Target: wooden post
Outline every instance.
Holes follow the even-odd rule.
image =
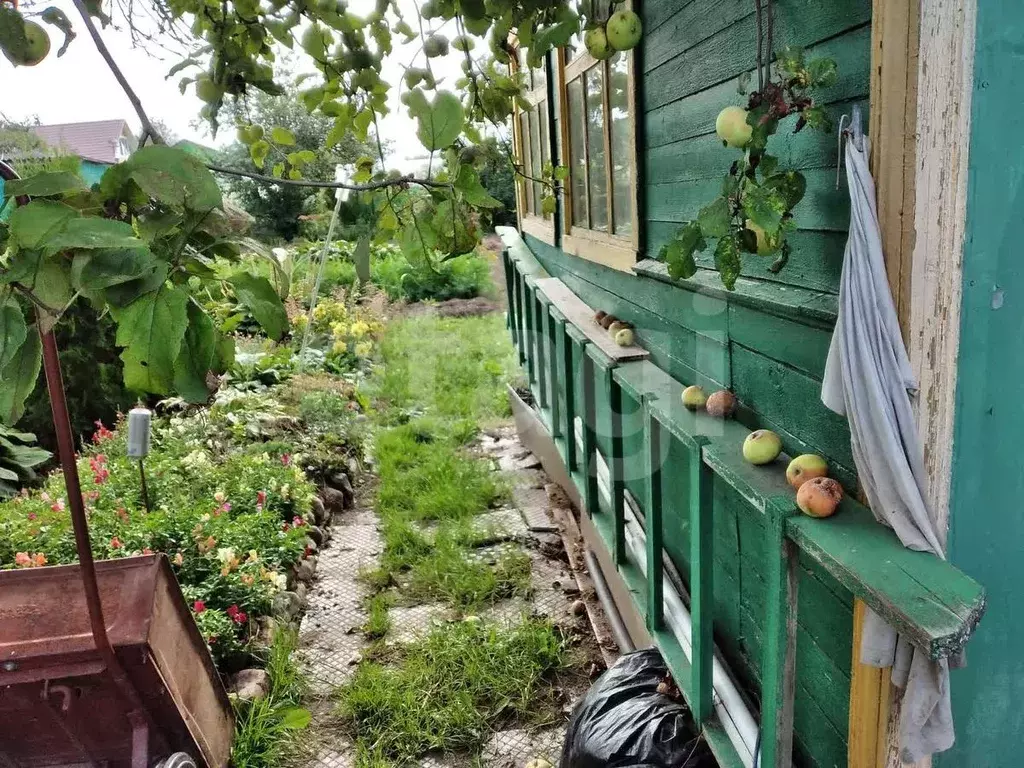
[[[663,433],[661,424],[647,411],[646,422],[646,441],[648,449],[646,455],[647,495],[645,507],[645,522],[647,573],[647,626],[652,635],[662,628],[664,620],[663,575],[663,551],[662,506],[663,498],[662,475],[663,453]]]
[[[625,490],[624,474],[623,401],[622,388],[612,375],[610,389],[611,431],[611,460],[610,465],[613,525],[612,557],[617,568],[626,562],[625,524],[624,496]]]
[[[537,362],[537,381],[538,391],[537,396],[539,409],[548,408],[548,374],[547,370],[548,358],[546,351],[546,308],[539,298],[539,293],[535,288],[533,296],[533,309],[535,320],[535,342]]]
[[[576,379],[573,366],[573,349],[574,343],[569,332],[570,323],[564,321],[561,325],[562,355],[561,363],[564,381],[566,406],[563,421],[567,470],[571,476],[577,469],[578,461],[575,428],[575,421],[577,409],[576,394]]]
[[[796,671],[795,667],[797,620],[797,549],[787,537],[785,531],[786,519],[795,509],[791,499],[772,500],[767,506],[765,520],[767,564],[766,571],[766,612],[764,654],[762,673],[762,720],[761,767],[766,768],[791,768]]]
[[[525,343],[527,371],[529,384],[533,386],[537,381],[536,358],[536,349],[535,345],[536,339],[535,300],[527,276],[523,275],[523,301],[526,330],[525,335]]]
[[[514,295],[513,299],[516,306],[516,314],[519,325],[517,327],[519,360],[520,366],[526,366],[526,361],[527,341],[526,320],[524,316],[523,285],[523,277],[518,268],[514,266],[513,271]]]
[[[691,660],[691,705],[693,717],[698,728],[713,715],[713,661],[714,657],[713,628],[713,473],[703,459],[703,447],[709,442],[705,436],[697,436],[688,447],[690,456],[689,467],[690,545],[690,586],[692,631],[691,636],[692,655]]]
[[[583,462],[584,479],[583,499],[587,514],[591,516],[599,512],[600,501],[597,470],[595,365],[593,359],[586,352],[585,347],[581,347],[583,403]]]
[[[945,535],[951,470],[967,177],[967,151],[970,135],[970,98],[973,85],[974,23],[977,0],[874,0],[872,26],[871,111],[871,169],[876,181],[878,213],[889,280],[910,358],[920,387],[915,406],[925,454],[928,499],[940,531]],[[888,672],[859,665],[860,621],[856,621],[851,689],[849,749],[849,768],[897,768],[901,692],[890,685]],[[864,605],[856,605],[855,616],[863,615]]]
[[[512,273],[514,269],[508,249],[504,248],[501,253],[501,256],[504,272],[507,306],[507,324],[514,344],[518,346],[518,335],[516,325],[516,318],[513,281]]]
[[[547,316],[546,339],[548,346],[548,353],[551,395],[551,430],[552,438],[564,437],[559,392],[559,387],[568,384],[559,371],[560,364],[557,341],[559,327],[564,321],[553,307],[549,307]]]

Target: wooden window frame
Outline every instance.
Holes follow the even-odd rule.
[[[516,197],[519,227],[520,231],[537,238],[550,245],[555,245],[555,215],[542,216],[535,212],[540,210],[540,202],[535,197],[532,162],[532,152],[527,157],[526,148],[532,148],[530,137],[523,135],[522,122],[525,115],[528,122],[540,114],[537,108],[542,104],[547,120],[547,129],[539,138],[543,146],[547,148],[547,162],[552,162],[554,157],[550,126],[554,116],[548,86],[549,75],[546,59],[544,64],[545,76],[543,84],[533,88],[532,73],[528,68],[524,68],[531,79],[529,84],[531,88],[524,96],[533,109],[528,112],[516,106],[513,117],[513,142],[517,162],[523,169],[523,174],[516,174]],[[514,68],[520,68],[518,52],[512,58]],[[541,168],[545,161],[542,153]]]
[[[636,138],[637,124],[636,59],[634,50],[624,54],[627,64],[627,102],[630,113],[629,125],[630,167],[630,207],[632,226],[630,234],[625,236],[591,229],[573,222],[572,187],[571,134],[569,120],[568,85],[598,66],[602,72],[604,108],[604,139],[606,163],[607,204],[609,228],[614,228],[614,186],[611,144],[610,65],[608,61],[599,62],[584,49],[579,50],[571,61],[567,61],[565,50],[560,48],[557,53],[556,81],[560,114],[559,128],[562,150],[561,163],[568,168],[570,176],[562,185],[562,215],[563,233],[561,247],[565,252],[620,270],[631,273],[636,262],[640,244],[640,229],[638,195],[638,180],[639,161]],[[586,139],[584,145],[585,155],[589,152]]]

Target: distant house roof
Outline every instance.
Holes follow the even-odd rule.
[[[99,121],[32,126],[31,131],[49,146],[56,148],[60,148],[85,160],[101,163],[112,164],[124,159],[127,153],[120,143],[123,138],[129,141],[128,151],[134,148],[134,136],[125,119]]]

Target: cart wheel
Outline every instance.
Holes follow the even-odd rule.
[[[154,764],[153,768],[198,768],[197,764],[191,756],[183,752],[173,753],[173,754]]]

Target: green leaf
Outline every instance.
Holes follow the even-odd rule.
[[[151,252],[147,248],[104,249],[81,252],[75,255],[72,265],[71,281],[74,288],[85,293],[91,293],[146,276],[155,269],[156,262]]]
[[[785,46],[778,53],[776,57],[776,66],[783,72],[792,76],[804,67],[804,52],[803,48],[796,46]]]
[[[222,206],[222,194],[214,176],[199,158],[183,149],[169,146],[154,145],[145,147],[137,151],[124,163],[122,171],[149,197],[165,205],[177,208],[187,208],[198,211],[207,211]]]
[[[806,180],[802,173],[795,171],[788,171],[771,176],[763,182],[762,188],[778,190],[782,197],[787,211],[792,210],[802,199],[806,191]]]
[[[670,277],[674,279],[686,279],[691,277],[696,273],[697,267],[694,257],[694,253],[706,249],[706,243],[698,222],[689,222],[677,232],[675,238],[665,245],[659,254],[662,261],[666,263]]]
[[[0,307],[0,371],[13,359],[24,342],[27,334],[27,327],[22,310],[16,301],[9,299]]]
[[[184,290],[164,283],[156,290],[141,296],[127,306],[117,311],[114,316],[118,324],[115,342],[124,349],[121,355],[124,365],[125,386],[133,390],[157,394],[170,394],[174,383],[174,367],[187,326],[186,304],[189,296]]]
[[[733,290],[741,269],[741,255],[738,240],[732,235],[720,238],[715,251],[715,265],[720,274],[722,282],[729,291]]]
[[[772,155],[766,154],[761,157],[758,168],[764,179],[775,174],[778,168],[779,164],[778,158]]]
[[[6,182],[4,193],[11,197],[18,197],[24,195],[35,198],[62,195],[71,192],[85,191],[86,187],[84,183],[77,174],[65,171],[39,173],[24,179],[17,179]]]
[[[43,244],[44,254],[55,254],[74,249],[109,249],[128,248],[133,249],[144,248],[145,244],[138,238],[130,225],[124,222],[96,217],[81,217],[70,219],[60,228],[47,238]]]
[[[459,167],[459,172],[454,184],[455,189],[461,192],[466,202],[473,206],[487,208],[502,208],[503,204],[488,193],[481,183],[478,172],[470,165],[464,164]]]
[[[76,35],[70,20],[62,10],[53,6],[45,8],[40,17],[48,23],[58,28],[64,35],[64,39],[61,46],[56,53],[58,58],[63,56],[72,41],[75,39]]]
[[[228,280],[234,290],[236,298],[251,314],[271,339],[278,340],[283,336],[288,327],[287,314],[279,296],[270,282],[266,278],[239,271],[231,275]]]
[[[311,721],[311,715],[310,711],[299,707],[291,707],[278,710],[278,725],[282,728],[290,730],[301,730],[307,728]]]
[[[24,411],[25,401],[35,387],[41,365],[41,343],[35,325],[28,327],[25,339],[5,366],[0,371],[0,421],[12,425],[20,419]]]
[[[31,249],[39,248],[48,235],[62,227],[67,221],[78,216],[78,211],[62,203],[45,200],[34,200],[27,205],[18,207],[11,213],[9,221],[9,232],[11,241],[24,248]]]
[[[291,146],[295,144],[295,138],[292,132],[282,127],[277,126],[272,128],[271,133],[271,138],[273,142],[280,145]]]
[[[743,196],[743,209],[746,217],[764,230],[767,235],[772,236],[778,232],[783,216],[787,209],[786,201],[781,192],[775,188],[763,185],[748,184]]]
[[[153,269],[137,279],[107,288],[104,292],[104,296],[108,304],[115,308],[125,307],[141,296],[156,290],[165,282],[168,272],[167,262],[157,261],[153,264]]]
[[[182,398],[191,403],[206,403],[210,396],[210,390],[207,385],[207,376],[218,367],[219,358],[217,334],[213,322],[203,309],[195,301],[190,300],[187,305],[187,316],[188,326],[182,342],[180,351],[174,365],[174,388]]]
[[[825,88],[834,85],[837,79],[837,64],[833,59],[827,58],[818,58],[810,61],[807,65],[806,69],[808,77],[808,85],[811,87]]]
[[[364,109],[355,115],[352,121],[352,125],[355,136],[359,141],[364,141],[367,139],[369,128],[373,120],[373,112],[369,109]]]
[[[826,111],[821,107],[810,107],[802,112],[803,119],[808,127],[825,132],[831,131],[832,125],[832,120]]]
[[[410,110],[418,121],[417,135],[424,146],[431,151],[440,150],[454,143],[462,132],[465,116],[464,110],[460,100],[454,93],[442,91],[436,95],[433,104],[427,106],[425,110],[416,109],[410,104]]]
[[[731,219],[730,202],[724,197],[718,197],[713,202],[701,209],[698,215],[697,222],[704,237],[714,238],[723,236],[728,233]]]
[[[249,148],[250,156],[254,164],[257,168],[262,169],[270,150],[270,144],[265,140],[262,139],[251,144]]]
[[[69,302],[73,294],[65,259],[60,256],[44,256],[40,250],[18,250],[10,260],[7,271],[0,275],[0,282],[12,283],[16,282],[30,290],[37,299],[52,309],[60,311]]]

